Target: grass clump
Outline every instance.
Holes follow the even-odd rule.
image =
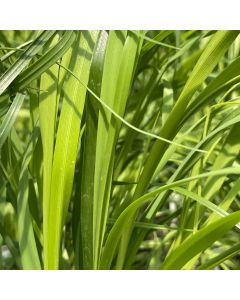
[[[172,30],[158,31],[100,31],[0,31],[0,160],[0,269],[116,269],[238,269],[240,265],[238,236],[240,216],[239,199],[239,148],[240,112],[239,103],[240,67],[238,31],[176,31]]]

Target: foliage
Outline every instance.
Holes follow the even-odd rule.
[[[0,250],[0,269],[235,269],[239,269],[240,173],[239,157],[240,103],[239,93],[240,79],[240,40],[237,31],[200,31],[196,30],[132,31],[53,31],[0,31]]]

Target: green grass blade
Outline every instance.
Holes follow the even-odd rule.
[[[236,224],[240,221],[240,211],[237,211],[228,216],[222,218],[207,226],[200,230],[195,234],[193,235],[179,246],[176,250],[169,255],[164,262],[161,267],[162,270],[175,270],[180,269],[192,258],[201,252],[205,250],[220,238]]]
[[[58,92],[58,79],[59,67],[55,64],[46,72],[42,74],[41,78],[40,89],[44,92],[40,92],[39,101],[39,116],[41,135],[42,144],[43,150],[43,193],[42,191],[43,199],[43,235],[44,239],[43,243],[44,249],[48,249],[48,242],[49,218],[48,213],[49,215],[51,184],[53,157],[54,145],[55,139],[56,123],[58,107],[58,101],[59,97]],[[58,45],[58,37],[52,40],[52,43]],[[46,261],[47,257],[44,251],[44,265],[46,265]]]
[[[195,193],[187,190],[183,188],[178,187],[172,189],[179,193],[186,196],[187,197],[195,200],[200,204],[209,209],[213,212],[217,213],[221,217],[229,215],[226,211],[222,209],[213,203],[207,200],[203,197],[202,197]]]
[[[0,149],[1,149],[8,136],[17,117],[23,103],[25,96],[22,94],[18,93],[15,97],[11,106],[4,118],[4,119],[0,126]]]
[[[11,51],[10,51],[4,55],[0,57],[0,61],[2,62],[9,58],[10,57],[17,51],[25,51],[21,48],[23,48],[27,46],[33,42],[33,40],[31,40],[26,42],[25,42],[22,44],[18,46]]]
[[[13,81],[23,70],[30,62],[33,57],[39,52],[47,41],[52,37],[55,32],[56,31],[44,31],[26,50],[16,62],[0,77],[0,95],[4,92]]]
[[[80,125],[85,100],[86,90],[74,77],[70,76],[63,86],[64,96],[57,134],[53,161],[52,172],[51,191],[47,224],[48,231],[46,232],[48,243],[45,249],[45,269],[58,269],[59,265],[60,247],[63,227],[67,211],[72,189],[73,179],[78,145],[79,141]],[[70,64],[69,69],[75,73],[86,83],[88,80],[93,49],[97,36],[98,32],[81,32],[69,52],[67,53],[65,58],[67,66]]]
[[[239,137],[240,123],[235,123],[232,127],[222,147],[221,151],[214,162],[213,167],[212,165],[212,170],[214,170],[231,166],[236,158],[239,152]],[[208,179],[204,187],[204,194],[210,201],[221,187],[225,179],[223,176],[220,180],[220,178],[215,181]]]
[[[22,266],[23,264],[23,269],[37,270],[41,269],[41,266],[38,254],[34,233],[33,227],[28,201],[29,192],[28,173],[28,166],[32,156],[35,145],[39,135],[39,131],[37,127],[33,133],[28,147],[26,152],[25,152],[22,164],[19,182],[19,192],[17,201],[18,223],[19,247],[20,247]]]
[[[214,257],[205,263],[201,265],[198,269],[199,270],[209,270],[214,268],[222,263],[227,260],[230,259],[235,256],[240,252],[240,243],[237,243],[237,244],[231,247],[222,253]]]
[[[114,150],[119,132],[121,123],[107,112],[105,117],[101,113],[99,117],[97,139],[95,174],[94,207],[93,209],[94,217],[94,222],[93,226],[94,234],[94,268],[98,267],[100,253],[106,228],[107,216],[109,204],[113,171],[114,155]],[[132,81],[135,68],[136,57],[138,49],[138,40],[132,33],[126,36],[126,32],[113,31],[110,34],[106,51],[105,63],[104,67],[102,84],[101,97],[111,108],[121,116],[124,114],[129,91]],[[111,86],[108,85],[111,81]]]
[[[61,37],[61,39],[55,38],[55,44],[54,42],[52,47],[47,51],[36,61],[19,75],[17,79],[15,80],[13,88],[17,90],[21,90],[26,87],[34,80],[40,76],[40,75],[46,71],[60,59],[67,51],[70,47],[74,41],[76,37],[75,33],[72,31],[68,31]]]
[[[238,58],[235,60],[225,69],[213,80],[210,83],[196,98],[188,107],[185,115],[182,121],[182,123],[186,122],[187,119],[191,116],[202,106],[206,104],[207,104],[207,102],[215,97],[220,93],[225,90],[229,87],[232,86],[240,81],[239,71],[240,63],[240,58]]]
[[[84,141],[82,173],[81,192],[80,219],[78,220],[79,224],[78,233],[80,236],[81,244],[78,240],[78,252],[82,252],[81,259],[82,269],[93,269],[93,209],[94,187],[94,178],[95,160],[96,150],[98,109],[93,95],[89,93],[86,102],[86,125]],[[108,34],[103,30],[99,36],[94,52],[89,79],[89,88],[98,95],[100,95],[105,52]]]
[[[153,41],[151,40],[149,41],[142,47],[141,56],[146,54],[149,51],[155,46],[156,46],[156,41],[159,42],[160,42],[170,35],[175,31],[172,30],[164,30],[162,31],[156,35],[154,36]]]

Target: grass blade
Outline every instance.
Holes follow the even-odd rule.
[[[8,69],[6,73],[3,74],[0,78],[0,96],[4,92],[13,81],[23,70],[29,63],[34,56],[40,51],[45,43],[52,37],[55,32],[53,31],[44,31],[26,50],[16,62]]]
[[[25,96],[22,94],[18,93],[15,97],[12,104],[5,117],[0,127],[0,149],[1,149],[9,134],[15,122],[24,100]]]
[[[25,152],[22,164],[19,183],[19,192],[17,202],[18,210],[18,223],[19,245],[21,254],[21,258],[23,269],[28,270],[40,270],[41,266],[39,258],[35,239],[29,206],[28,201],[29,190],[28,181],[28,166],[31,159],[34,148],[36,144],[37,139],[39,135],[39,131],[37,127],[33,133],[28,147],[26,152]]]
[[[48,231],[46,232],[48,243],[45,249],[45,269],[58,269],[59,264],[60,246],[61,239],[64,222],[66,216],[72,188],[75,165],[79,140],[80,126],[85,99],[86,89],[74,78],[70,76],[65,87],[63,83],[64,97],[57,134],[53,161],[52,172],[51,191],[49,203],[49,211],[47,217]],[[66,55],[64,64],[70,64],[69,69],[75,73],[86,82],[88,81],[89,72],[90,68],[93,49],[97,36],[98,32],[81,32],[70,50]]]
[[[175,270],[180,269],[192,258],[199,253],[205,250],[221,237],[236,224],[240,221],[240,211],[237,211],[228,216],[224,217],[205,227],[192,236],[184,242],[173,252],[167,257],[165,261],[161,267],[162,270]]]

